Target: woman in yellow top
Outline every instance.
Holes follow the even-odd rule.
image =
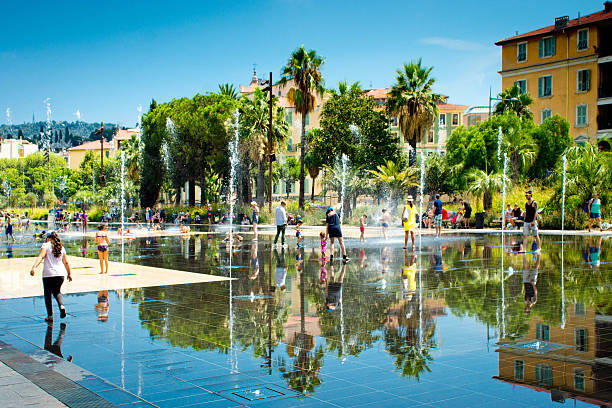
[[[404,227],[405,233],[405,238],[404,249],[408,248],[407,247],[408,236],[410,235],[412,244],[412,250],[416,249],[415,248],[414,239],[414,234],[417,226],[416,221],[416,214],[417,210],[414,204],[413,196],[407,196],[407,204],[404,206],[402,214],[402,222]]]

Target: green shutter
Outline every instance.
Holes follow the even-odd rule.
[[[539,47],[538,54],[540,58],[543,57],[544,51],[544,41],[545,40],[541,39],[539,41]]]
[[[306,193],[310,191],[309,188],[309,181],[307,177],[305,177],[304,183],[305,189],[304,187],[305,193]]]
[[[539,77],[538,80],[538,96],[541,97],[543,96],[543,77]]]
[[[552,45],[551,50],[552,51],[551,55],[555,55],[556,51],[556,38],[554,37],[552,37],[551,42]]]
[[[307,113],[305,117],[305,125],[308,126],[310,125],[310,117],[308,113]]]
[[[591,90],[590,89],[590,70],[585,70],[584,78],[585,82],[585,91]]]

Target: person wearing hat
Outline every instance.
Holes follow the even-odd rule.
[[[412,250],[416,249],[415,248],[414,237],[416,226],[416,213],[417,211],[414,205],[414,201],[413,197],[409,195],[407,198],[407,203],[404,207],[402,213],[402,220],[404,228],[405,234],[405,238],[404,249],[407,249],[407,245],[408,237],[410,234],[412,246]]]
[[[250,204],[253,210],[252,217],[253,232],[254,236],[253,241],[257,241],[258,239],[258,232],[257,228],[259,220],[259,213],[260,211],[256,202],[252,200],[251,204]]]
[[[344,264],[349,261],[343,240],[341,229],[340,220],[338,215],[331,206],[326,210],[326,240],[329,236],[331,242],[330,247],[331,250],[330,261],[333,262],[334,250],[334,242],[337,238],[341,249]]]

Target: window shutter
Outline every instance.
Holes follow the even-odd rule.
[[[555,55],[556,51],[556,38],[554,37],[552,37],[551,46],[551,55]]]
[[[586,91],[590,90],[590,70],[585,70],[584,73],[584,80],[585,84],[584,89]]]
[[[541,97],[543,96],[543,77],[539,77],[541,78],[538,78],[538,96]]]
[[[543,57],[544,47],[544,41],[545,40],[541,39],[539,41],[539,47],[538,54],[540,58]]]

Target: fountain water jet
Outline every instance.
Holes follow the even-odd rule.
[[[341,157],[342,165],[341,191],[340,200],[341,205],[340,216],[340,223],[342,224],[343,220],[344,210],[344,206],[346,187],[346,174],[348,161],[348,157],[347,155],[343,153]]]
[[[232,263],[233,241],[233,230],[234,200],[235,181],[237,168],[239,164],[238,150],[239,132],[239,112],[237,108],[233,115],[233,133],[232,138],[229,143],[230,157],[230,176],[227,199],[230,205],[229,226],[229,272],[230,276],[229,287],[229,303],[230,337],[230,358],[231,372],[234,373],[238,372],[237,361],[237,356],[233,355],[238,352],[233,347],[233,327],[234,323],[232,295]]]

